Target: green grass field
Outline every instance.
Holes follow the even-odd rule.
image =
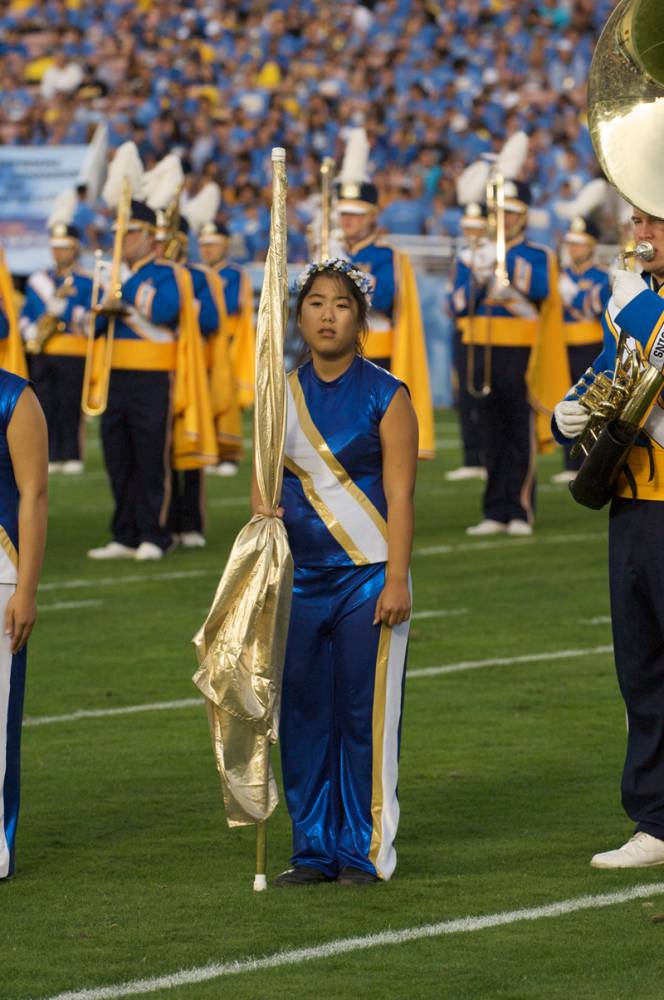
[[[420,465],[413,570],[415,597],[400,772],[401,821],[397,873],[391,882],[365,891],[329,885],[310,890],[252,893],[254,831],[227,829],[203,708],[196,705],[35,724],[47,717],[196,698],[192,636],[205,614],[232,540],[247,517],[248,468],[235,480],[207,479],[210,504],[207,550],[175,553],[161,564],[90,563],[84,551],[106,540],[110,500],[93,427],[86,476],[52,478],[50,536],[38,626],[30,646],[17,878],[0,886],[0,1000],[35,1000],[89,988],[89,1000],[133,994],[97,988],[383,932],[540,906],[660,883],[662,895],[541,919],[399,943],[151,991],[153,998],[192,1000],[275,998],[403,1000],[549,1000],[660,1000],[664,993],[660,959],[664,940],[664,880],[657,870],[616,873],[591,870],[591,853],[618,845],[631,832],[617,792],[626,731],[611,658],[606,571],[606,513],[592,514],[575,506],[565,488],[547,485],[561,463],[558,455],[541,459],[538,527],[532,539],[469,539],[462,529],[479,518],[479,484],[446,485],[442,473],[458,463],[455,418],[446,414],[437,425],[443,443],[437,462]],[[289,855],[289,822],[282,804],[270,824],[270,875],[284,869]],[[419,675],[418,669],[458,664],[467,668]]]

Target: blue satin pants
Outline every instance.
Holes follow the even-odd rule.
[[[362,868],[387,880],[397,865],[393,842],[398,824],[397,771],[408,623],[390,629],[373,623],[376,602],[385,582],[385,564],[358,567],[324,568],[296,568],[283,684],[280,737],[285,795],[293,826],[293,864],[314,865],[333,878],[344,865]]]

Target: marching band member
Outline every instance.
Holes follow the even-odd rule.
[[[474,255],[472,270],[462,259],[458,263],[452,302],[465,342],[482,345],[489,341],[492,346],[492,368],[491,391],[482,401],[485,416],[487,480],[483,501],[483,520],[466,530],[470,535],[490,535],[504,532],[518,537],[532,534],[536,443],[535,413],[530,405],[527,378],[532,349],[541,341],[561,336],[562,321],[555,256],[548,248],[530,243],[524,235],[531,195],[528,185],[520,181],[506,180],[504,185],[505,207],[506,263],[510,285],[499,289],[495,280],[496,244],[493,240]],[[472,324],[469,319],[471,304],[475,314]]]
[[[54,263],[53,270],[33,272],[27,281],[25,302],[20,316],[20,327],[29,361],[30,376],[45,414],[49,431],[49,471],[79,475],[83,470],[81,447],[82,430],[80,404],[86,348],[87,325],[92,293],[92,276],[79,267],[80,233],[74,226],[65,221],[55,221],[51,227],[49,241]]]
[[[187,270],[156,259],[156,213],[144,203],[132,199],[129,224],[122,243],[122,255],[131,272],[122,285],[119,312],[112,303],[99,306],[98,332],[103,334],[112,315],[116,318],[107,410],[102,415],[102,443],[115,505],[112,521],[112,542],[87,552],[91,559],[160,560],[173,545],[166,521],[170,496],[171,451],[175,467],[196,468],[217,458],[191,279]]]
[[[337,186],[337,210],[344,239],[344,249],[350,261],[372,276],[374,281],[373,304],[369,319],[369,334],[364,350],[367,358],[385,368],[408,385],[419,424],[420,458],[433,458],[435,451],[433,412],[425,340],[414,273],[409,257],[380,240],[377,233],[378,190],[367,178],[369,148],[364,129],[352,129]]]
[[[200,231],[198,241],[201,259],[206,266],[218,276],[223,293],[225,318],[223,325],[227,331],[236,388],[237,402],[241,409],[246,409],[253,404],[255,342],[253,292],[249,275],[247,271],[229,259],[228,250],[230,241],[228,229],[221,219],[205,222]],[[242,442],[229,440],[222,446],[220,463],[216,468],[207,470],[222,476],[231,476],[237,474],[239,461],[242,455]],[[236,432],[241,437],[241,425]]]
[[[571,263],[560,274],[560,291],[564,306],[565,334],[572,382],[576,383],[595,359],[602,344],[602,329],[601,320],[610,296],[610,283],[608,270],[598,266],[595,260],[595,253],[600,231],[592,220],[578,216],[573,219],[562,243]],[[581,457],[572,458],[568,446],[564,449],[565,459],[565,470],[552,476],[552,483],[566,483],[573,479],[582,462]]]
[[[621,784],[623,808],[636,824],[636,834],[621,847],[594,855],[591,866],[606,869],[664,865],[664,657],[661,650],[664,631],[664,603],[663,599],[664,557],[660,540],[664,532],[664,411],[661,398],[654,406],[628,459],[629,472],[620,476],[609,519],[609,574],[614,652],[619,685],[627,710],[628,726],[627,749]],[[643,274],[620,270],[613,280],[613,292],[603,317],[603,349],[577,388],[581,395],[596,374],[606,371],[613,375],[620,331],[627,335],[626,346],[640,349],[649,364],[662,371],[664,364],[664,220],[633,209],[634,240],[651,242],[656,254],[651,261],[643,261]],[[554,409],[554,430],[560,443],[571,445],[585,427],[589,415],[571,392]]]
[[[463,332],[455,323],[454,356],[454,367],[456,374],[456,395],[459,418],[463,461],[461,467],[446,472],[445,479],[452,482],[473,479],[486,479],[484,451],[484,413],[479,400],[472,395],[468,387],[468,347],[463,342]],[[461,251],[461,259],[470,267],[475,251],[486,243],[488,228],[486,205],[478,201],[470,201],[464,205],[464,214],[460,223],[465,245]],[[473,376],[478,379],[483,378],[481,350],[473,354]],[[484,196],[484,192],[478,192],[480,198]]]

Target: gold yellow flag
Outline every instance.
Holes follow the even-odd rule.
[[[199,667],[193,679],[206,698],[214,752],[223,790],[228,826],[242,826],[266,821],[278,803],[278,793],[270,762],[270,751],[277,738],[282,676],[291,599],[293,566],[285,527],[280,519],[255,515],[237,536],[206,620],[194,639]],[[288,313],[288,282],[286,266],[286,174],[284,150],[273,150],[273,193],[270,241],[258,314],[256,346],[256,401],[254,417],[255,464],[262,504],[272,509],[278,505],[282,486],[286,415],[283,345]]]
[[[24,378],[28,378],[28,370],[22,340],[20,335],[16,305],[12,280],[5,259],[4,251],[0,247],[0,301],[7,317],[8,325],[8,335],[5,341],[0,343],[0,367]]]
[[[559,278],[557,261],[553,252],[547,250],[549,295],[542,306],[536,342],[531,351],[526,378],[530,401],[536,413],[536,426],[538,447],[541,452],[551,451],[555,445],[551,429],[551,417],[554,407],[568,391],[571,380],[564,327],[563,309],[558,282]]]
[[[408,386],[419,427],[419,458],[433,459],[435,452],[435,442],[432,397],[430,388],[426,344],[414,271],[408,257],[395,249],[395,275],[398,292],[399,307],[394,319],[394,343],[392,357],[391,372]]]

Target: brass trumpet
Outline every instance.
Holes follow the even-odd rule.
[[[55,333],[64,333],[67,325],[57,316],[44,312],[38,319],[35,325],[35,334],[25,342],[25,352],[34,356],[42,352],[46,343]],[[74,281],[73,275],[68,274],[62,285],[57,288],[54,294],[54,298],[64,299],[75,294]]]
[[[107,409],[116,317],[124,311],[121,304],[122,294],[121,270],[123,241],[128,228],[130,217],[131,191],[129,182],[125,179],[117,210],[112,261],[104,261],[99,250],[96,257],[86,351],[81,406],[83,413],[89,416],[100,416]],[[105,334],[96,339],[96,318],[102,311],[108,314],[108,324]],[[101,298],[104,288],[103,276],[105,271],[109,274],[109,290],[106,298],[102,303]]]

